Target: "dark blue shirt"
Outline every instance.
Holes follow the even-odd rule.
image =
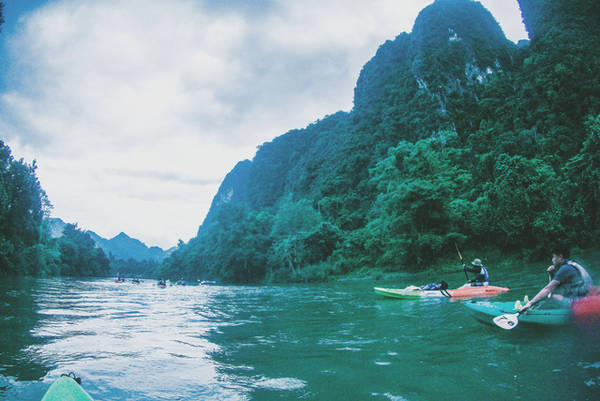
[[[573,298],[584,296],[586,294],[588,289],[579,271],[575,266],[568,264],[563,264],[551,278],[559,283],[557,287],[553,292],[554,293],[562,295],[566,297]]]
[[[563,264],[552,278],[557,281],[562,285],[566,283],[572,283],[576,282],[579,278],[579,273],[576,268],[569,264]]]

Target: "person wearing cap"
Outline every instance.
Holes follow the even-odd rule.
[[[489,274],[487,269],[479,258],[475,258],[471,263],[472,267],[468,267],[463,264],[463,269],[464,267],[465,272],[470,272],[475,273],[474,279],[467,281],[473,286],[485,286],[489,285]]]

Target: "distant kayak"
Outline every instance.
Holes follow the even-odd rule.
[[[531,309],[522,314],[518,318],[519,324],[526,323],[540,325],[554,326],[568,324],[571,320],[571,308],[561,308],[559,309]],[[514,314],[519,311],[514,302],[500,302],[478,301],[471,301],[464,304],[472,313],[476,319],[489,324],[493,324],[493,318],[505,314]]]
[[[403,289],[384,288],[376,287],[374,289],[375,293],[387,297],[410,300],[413,299],[451,297],[456,298],[485,297],[494,296],[509,291],[509,288],[496,286],[475,286],[465,285],[456,289],[440,290],[424,290],[416,286],[410,286]]]
[[[41,401],[93,401],[93,399],[71,376],[63,375],[54,381],[43,397]]]

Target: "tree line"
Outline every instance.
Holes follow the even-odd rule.
[[[109,271],[109,260],[101,249],[97,248],[89,235],[72,224],[66,225],[60,238],[52,238],[46,219],[52,206],[36,175],[36,161],[30,164],[14,158],[9,147],[0,140],[0,273],[7,275],[21,275],[42,276],[55,275],[78,276],[98,276],[107,275]]]

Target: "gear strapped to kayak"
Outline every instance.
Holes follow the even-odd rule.
[[[451,295],[446,291],[448,288],[448,284],[444,281],[443,280],[439,282],[435,282],[424,285],[426,286],[421,287],[422,290],[427,291],[439,291],[442,295],[447,297],[451,297]]]

